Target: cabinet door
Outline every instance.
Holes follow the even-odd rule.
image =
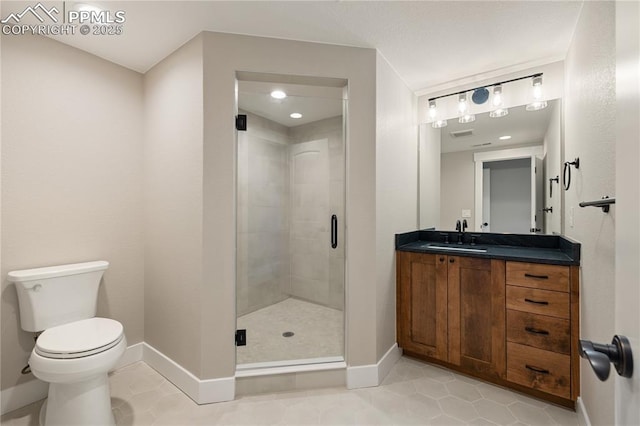
[[[501,260],[448,256],[448,282],[449,362],[477,372],[504,377],[506,368],[505,328],[505,262]]]
[[[398,252],[397,257],[398,284],[397,305],[397,331],[399,345],[405,350],[445,361],[447,360],[447,256],[441,255]]]

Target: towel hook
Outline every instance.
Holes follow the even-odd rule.
[[[568,190],[570,188],[571,180],[571,171],[570,166],[574,165],[576,169],[579,169],[579,159],[577,156],[573,162],[565,162],[564,164],[563,175],[563,185],[565,190]]]

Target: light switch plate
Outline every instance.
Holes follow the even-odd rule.
[[[470,218],[471,216],[471,210],[469,209],[462,209],[461,216],[463,218]]]

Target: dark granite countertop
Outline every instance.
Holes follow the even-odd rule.
[[[444,254],[476,257],[561,265],[580,265],[580,244],[560,235],[514,234],[483,233],[467,232],[463,234],[456,232],[429,230],[419,230],[396,235],[396,250],[401,251]]]

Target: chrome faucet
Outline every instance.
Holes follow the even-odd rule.
[[[465,231],[468,227],[467,221],[465,218],[462,223],[462,232],[464,233]]]
[[[462,226],[460,220],[457,220],[456,223],[456,231],[458,232],[462,232]]]

